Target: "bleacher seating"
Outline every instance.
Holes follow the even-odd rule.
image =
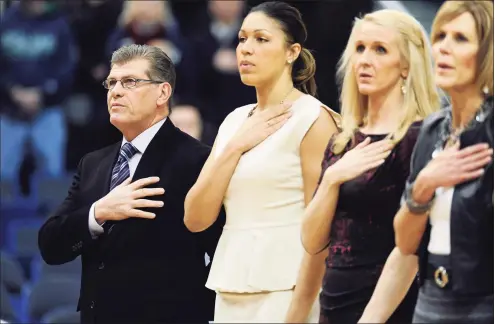
[[[10,219],[6,227],[6,240],[4,250],[10,254],[15,256],[20,263],[27,278],[30,276],[30,267],[33,257],[39,255],[38,242],[37,244],[38,232],[43,222],[43,219],[39,217],[21,217],[19,218]]]
[[[69,189],[72,182],[72,174],[68,174],[60,177],[53,177],[41,174],[37,174],[33,179],[32,184],[34,194],[40,211],[44,214],[48,214],[54,210],[63,200],[67,195]]]
[[[10,322],[17,322],[18,320],[11,302],[10,295],[7,289],[3,283],[4,282],[0,282],[0,319]]]
[[[3,251],[0,251],[0,265],[1,281],[9,293],[14,294],[19,294],[24,283],[25,283],[26,279],[24,275],[23,270],[16,258]]]
[[[0,247],[4,248],[7,243],[8,237],[10,233],[8,228],[13,220],[28,219],[40,219],[42,218],[37,209],[37,204],[30,198],[22,198],[18,197],[8,203],[1,200],[0,209]]]
[[[4,251],[0,251],[1,263],[1,280],[2,290],[1,295],[2,303],[0,315],[0,319],[17,323],[18,319],[24,323],[38,322],[43,323],[79,323],[79,314],[76,310],[79,295],[81,268],[81,262],[80,257],[71,262],[62,265],[52,266],[45,263],[38,254],[33,258],[28,273],[29,281],[24,275],[24,271],[15,257]]]
[[[68,306],[64,307],[58,307],[47,313],[41,318],[41,323],[52,324],[65,324],[80,323],[80,315],[73,306]]]
[[[43,223],[43,219],[36,217],[22,217],[24,218],[11,219],[7,225],[6,248],[7,251],[19,257],[33,257],[39,253],[38,244],[37,245],[38,231]]]
[[[43,261],[39,253],[37,238],[39,229],[50,213],[65,197],[72,180],[72,175],[55,178],[38,174],[33,177],[31,184],[32,194],[28,196],[20,196],[18,187],[8,182],[0,182],[0,241],[1,281],[2,285],[0,319],[8,322],[23,323],[80,323],[79,314],[76,310],[79,295],[81,268],[81,262],[80,258],[66,264],[57,266],[50,266]]]
[[[13,202],[16,198],[18,195],[18,186],[16,182],[6,181],[2,181],[4,180],[0,181],[0,201],[1,201],[3,205],[4,203],[9,204]]]
[[[31,280],[34,282],[38,281],[41,278],[53,276],[58,278],[63,277],[67,277],[74,278],[79,281],[81,277],[82,268],[81,261],[80,257],[79,257],[72,261],[61,265],[54,266],[46,264],[40,257],[36,257],[32,260],[31,269]]]
[[[43,316],[57,308],[62,306],[71,307],[74,311],[76,310],[80,291],[80,278],[63,277],[57,278],[59,277],[48,276],[50,277],[41,277],[37,282],[32,285],[25,285],[22,290],[22,304],[23,322],[39,322]]]

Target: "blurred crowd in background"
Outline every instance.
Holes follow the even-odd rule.
[[[101,0],[31,1],[5,1],[2,16],[0,57],[1,125],[1,179],[21,179],[22,192],[29,193],[30,174],[39,171],[51,176],[61,176],[68,170],[74,170],[83,154],[119,140],[121,135],[109,124],[106,106],[106,91],[101,84],[108,74],[110,57],[115,49],[122,45],[132,43],[157,45],[167,52],[177,67],[178,80],[173,102],[175,108],[172,118],[183,130],[211,145],[218,127],[227,114],[237,107],[256,101],[254,89],[243,85],[238,76],[236,57],[237,35],[243,16],[249,7],[258,4],[260,0],[236,1],[139,1]],[[338,89],[335,83],[335,66],[347,40],[354,17],[373,10],[381,5],[369,0],[333,0],[329,1],[302,1],[293,3],[301,12],[308,29],[307,47],[313,50],[317,61],[316,79],[319,87],[318,96],[321,101],[338,111]],[[399,6],[401,2],[391,1],[381,6]]]
[[[236,108],[256,101],[254,89],[242,84],[239,77],[235,53],[238,31],[245,13],[261,0],[215,1],[198,0],[192,1],[53,0],[48,1],[36,0],[6,1],[0,1],[1,16],[0,33],[0,173],[2,201],[0,241],[4,258],[19,263],[22,271],[7,287],[14,296],[13,318],[35,321],[41,319],[43,311],[33,311],[27,296],[23,299],[22,284],[29,279],[32,284],[45,268],[37,256],[36,239],[38,225],[65,195],[73,173],[83,155],[120,140],[122,135],[109,123],[105,90],[101,84],[108,74],[112,52],[122,45],[134,43],[154,45],[163,49],[177,66],[177,84],[172,101],[172,121],[184,131],[208,144],[212,144],[219,126],[225,117]],[[301,12],[309,34],[305,47],[313,51],[317,64],[318,99],[339,112],[338,89],[335,80],[336,64],[347,42],[354,17],[379,9],[388,7],[409,11],[429,30],[431,20],[442,1],[413,1],[328,0],[291,2]]]

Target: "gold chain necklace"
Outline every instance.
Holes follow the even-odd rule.
[[[288,92],[284,98],[280,103],[281,104],[283,104],[285,101],[295,88],[293,87],[292,87],[289,92]],[[258,104],[256,104],[251,110],[248,114],[247,118],[251,117],[254,113],[254,112],[258,106]]]

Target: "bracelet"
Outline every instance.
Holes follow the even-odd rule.
[[[408,208],[411,213],[419,215],[428,212],[431,208],[434,202],[435,198],[435,193],[432,198],[429,202],[428,202],[424,204],[420,204],[415,201],[414,200],[412,196],[412,191],[414,184],[414,182],[410,183],[406,181],[406,185],[404,194],[402,198],[402,204],[406,204]]]

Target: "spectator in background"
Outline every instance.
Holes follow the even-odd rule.
[[[169,4],[180,27],[181,33],[184,37],[188,38],[192,38],[199,32],[203,30],[208,24],[209,20],[209,16],[207,8],[208,6],[208,0],[195,1],[173,0],[169,0]],[[191,23],[192,20],[195,23]]]
[[[203,129],[202,120],[198,108],[192,105],[178,105],[173,108],[170,118],[177,128],[196,139],[201,141]]]
[[[178,96],[174,96],[170,117],[178,128],[209,146],[213,146],[218,129],[209,123],[205,123],[202,115],[201,114],[202,108],[201,102],[192,98],[183,98]]]
[[[123,6],[123,1],[117,0],[82,0],[80,1],[68,1],[63,4],[80,51],[79,60],[72,93],[67,103],[66,118],[68,130],[68,140],[67,144],[71,149],[67,151],[66,166],[67,170],[75,170],[80,160],[84,154],[118,141],[121,135],[108,121],[108,114],[105,101],[107,92],[101,85],[110,70],[105,50],[109,35],[114,31],[119,16]]]
[[[202,113],[204,120],[218,128],[227,115],[236,107],[241,106],[248,102],[252,102],[256,99],[254,89],[246,86],[240,81],[235,51],[238,44],[238,32],[241,26],[244,6],[244,1],[208,1],[208,8],[211,22],[192,40],[196,75],[196,83],[194,89],[194,96],[204,104]]]
[[[122,10],[123,4],[120,0],[85,0],[81,1],[72,1],[65,4],[65,8],[75,36],[80,49],[80,57],[77,70],[77,77],[74,81],[74,88],[77,92],[81,92],[90,95],[93,101],[105,103],[106,91],[101,84],[108,74],[109,70],[109,65],[105,49],[109,36],[115,29],[119,15]],[[103,107],[100,118],[107,120],[109,118],[105,107]]]
[[[110,57],[111,53],[122,46],[132,44],[156,46],[164,51],[170,58],[176,67],[179,76],[174,92],[174,96],[182,96],[183,92],[193,85],[194,81],[192,81],[194,68],[194,62],[191,56],[192,50],[188,41],[183,38],[168,1],[126,1],[118,20],[118,24],[116,28],[111,34],[108,40],[107,47],[107,56]]]
[[[126,1],[119,18],[118,25],[108,40],[107,49],[107,55],[109,56],[119,47],[132,44],[157,46],[162,49],[171,59],[175,66],[181,61],[182,56],[182,52],[180,48],[180,38],[178,29],[171,11],[166,1]]]
[[[404,254],[419,256],[419,276],[420,290],[412,323],[494,323],[494,244],[494,206],[493,202],[494,184],[493,161],[494,123],[493,39],[494,35],[494,7],[491,1],[446,1],[437,12],[432,25],[431,37],[435,67],[435,84],[450,96],[452,104],[426,120],[419,136],[411,163],[411,171],[403,196],[403,205],[394,218],[395,239],[397,246]],[[401,290],[399,282],[394,289]]]
[[[36,154],[40,156],[47,173],[52,176],[60,176],[64,171],[64,163],[66,144],[66,127],[63,110],[61,106],[69,93],[76,63],[76,53],[73,38],[68,24],[58,9],[57,3],[43,1],[23,0],[7,9],[0,28],[0,94],[2,99],[0,107],[1,113],[0,127],[1,149],[0,166],[1,178],[9,180],[16,177],[24,155],[25,143],[31,144]]]

